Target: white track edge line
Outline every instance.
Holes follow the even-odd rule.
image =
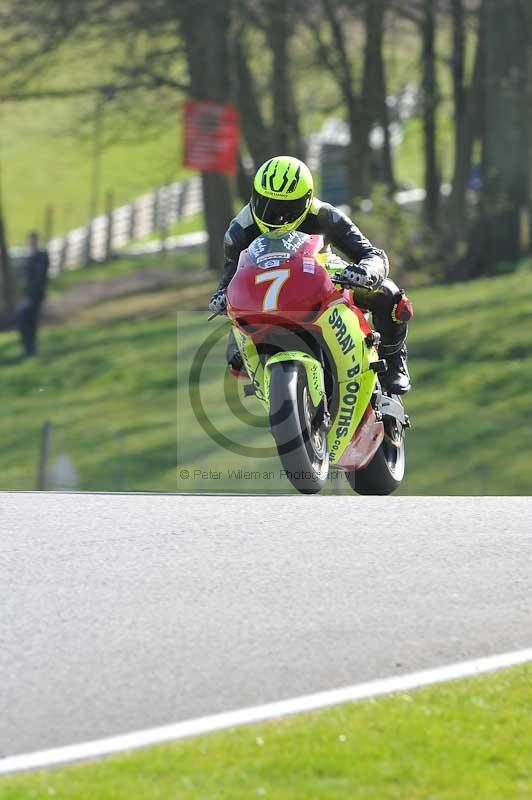
[[[180,722],[163,726],[87,742],[24,754],[0,758],[0,775],[49,767],[135,749],[234,727],[328,707],[351,701],[356,701],[482,674],[532,661],[532,648],[462,662],[317,693]]]

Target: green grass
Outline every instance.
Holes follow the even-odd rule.
[[[174,488],[175,454],[175,322],[172,316],[135,323],[128,321],[126,311],[124,319],[102,326],[97,324],[60,327],[43,334],[43,355],[31,362],[12,363],[18,350],[13,335],[3,335],[0,350],[0,362],[8,384],[4,385],[0,424],[4,445],[2,459],[2,483],[4,488],[34,488],[40,428],[46,419],[54,423],[52,461],[60,454],[67,454],[80,474],[82,488],[104,490],[134,488],[141,489]]]
[[[532,725],[532,667],[527,665],[495,674],[320,711],[115,756],[105,760],[51,771],[4,778],[0,785],[0,800],[43,800],[52,796],[58,800],[167,800],[248,800],[255,797],[295,800],[466,800],[477,797],[483,800],[523,799],[532,797]]]
[[[435,287],[414,292],[416,316],[411,325],[409,348],[414,387],[406,402],[413,421],[413,429],[409,432],[407,479],[402,492],[412,494],[530,494],[532,490],[532,429],[529,422],[532,405],[532,352],[529,345],[532,335],[532,264],[527,262],[515,274],[447,287]]]
[[[105,264],[93,264],[86,268],[67,271],[53,279],[50,283],[51,294],[56,294],[68,289],[76,289],[81,285],[110,280],[135,273],[139,271],[154,270],[174,271],[186,276],[206,269],[206,254],[204,248],[193,248],[186,251],[172,252],[143,256],[120,257]]]
[[[4,205],[10,244],[21,243],[30,228],[43,230],[46,206],[54,207],[54,234],[61,233],[85,223],[89,217],[89,204],[92,168],[92,148],[90,138],[81,138],[75,129],[77,116],[81,113],[79,100],[45,100],[18,104],[5,104],[2,110],[2,123],[0,136]],[[101,163],[101,187],[98,211],[104,211],[105,192],[113,190],[115,206],[129,201],[145,191],[167,182],[179,179],[185,175],[181,160],[180,116],[177,110],[167,113],[156,130],[145,136],[140,130],[136,142],[119,137],[103,151]],[[114,115],[113,127],[122,126],[127,131],[130,125],[128,118]]]
[[[290,491],[274,454],[264,415],[256,399],[241,397],[242,386],[228,377],[223,381],[225,334],[215,343],[201,373],[201,396],[207,417],[221,433],[241,446],[259,448],[259,457],[232,452],[209,437],[192,412],[189,390],[189,374],[194,353],[220,322],[207,323],[206,307],[212,284],[133,295],[125,286],[123,298],[107,301],[79,312],[75,322],[42,329],[40,357],[20,362],[18,341],[14,332],[0,334],[0,364],[3,374],[0,435],[4,444],[0,458],[3,489],[34,488],[40,430],[46,419],[54,423],[52,460],[66,452],[80,474],[80,487],[87,490]],[[466,284],[418,289],[412,292],[416,310],[409,343],[414,388],[405,401],[414,425],[407,436],[407,471],[402,494],[530,494],[532,483],[532,430],[528,422],[532,405],[532,353],[527,345],[532,337],[532,271],[527,263],[516,273]],[[63,287],[73,289],[84,274],[65,275]],[[116,263],[95,270],[127,271],[129,263]],[[229,476],[229,470],[260,471],[260,476]],[[189,477],[179,478],[180,469],[189,469]],[[339,483],[331,480],[328,491],[336,491]],[[176,432],[180,448],[176,457]]]

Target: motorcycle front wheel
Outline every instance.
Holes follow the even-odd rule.
[[[326,432],[318,410],[313,404],[308,387],[306,373],[303,367],[296,362],[285,361],[272,365],[270,379],[270,425],[285,476],[300,493],[307,494],[317,494],[324,486],[328,477],[329,461]]]

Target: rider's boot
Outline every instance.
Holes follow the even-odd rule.
[[[406,330],[403,330],[396,338],[392,340],[388,337],[384,338],[379,347],[379,356],[387,361],[387,371],[381,375],[381,384],[384,389],[390,393],[400,395],[405,394],[411,389],[411,384],[407,360],[407,349],[405,344],[406,336]]]
[[[239,349],[232,331],[229,334],[226,352],[226,358],[228,365],[229,371],[233,376],[237,378],[249,380],[249,376],[246,369]]]

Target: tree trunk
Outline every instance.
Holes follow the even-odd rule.
[[[241,152],[239,152],[237,182],[237,192],[240,199],[244,204],[248,202],[250,198],[252,189],[253,179],[248,173],[245,168]]]
[[[230,17],[231,4],[230,0],[214,4],[208,0],[181,0],[179,7],[181,29],[185,45],[192,95],[195,99],[202,100],[208,99],[221,103],[228,103],[232,100],[229,43]],[[208,251],[208,261],[209,269],[215,272],[220,272],[223,261],[223,240],[225,231],[233,215],[233,183],[227,176],[203,171],[202,176],[204,207],[207,231],[209,236]]]
[[[388,106],[386,101],[387,97],[387,85],[385,75],[383,72],[383,88],[380,107],[379,120],[384,132],[383,155],[383,176],[388,188],[389,195],[393,196],[397,188],[390,132],[390,123]],[[384,60],[382,64],[384,68]]]
[[[272,138],[276,154],[285,154],[303,157],[303,148],[299,128],[298,116],[290,72],[289,47],[293,32],[293,14],[289,4],[286,0],[268,0],[267,7],[267,36],[272,55],[271,95],[273,102],[273,117]]]
[[[269,158],[274,156],[271,132],[264,119],[259,102],[259,92],[254,79],[245,45],[245,35],[242,30],[237,32],[233,46],[233,53],[235,64],[235,70],[237,78],[237,92],[238,104],[240,112],[242,129],[250,155],[256,169]]]
[[[383,129],[384,139],[381,155],[382,159],[382,171],[383,177],[392,193],[395,188],[395,183],[393,171],[393,163],[389,131],[389,118],[386,100],[387,95],[385,69],[383,53],[384,23],[386,0],[366,0],[365,26],[366,30],[366,42],[362,96],[362,102],[364,117],[363,121],[364,131],[362,136],[367,144],[367,148],[365,156],[369,161],[370,152],[369,143],[369,134],[374,123],[378,122]],[[365,178],[367,182],[366,193],[371,193],[372,175],[366,172]]]
[[[483,78],[482,69],[483,62],[482,55],[482,43],[483,37],[479,27],[475,59],[471,84],[467,89],[462,84],[463,74],[460,67],[453,67],[453,77],[455,104],[455,154],[451,196],[449,202],[449,222],[454,236],[460,240],[465,236],[467,221],[466,196],[467,186],[472,166],[473,145],[480,132],[479,127],[479,119],[481,107],[481,95]],[[462,46],[459,42],[455,41],[455,48]]]
[[[233,196],[226,176],[210,172],[203,172],[202,177],[202,192],[205,216],[207,222],[208,240],[208,259],[209,269],[217,273],[221,271],[223,263],[223,241],[226,230],[233,215]]]
[[[0,166],[0,273],[1,289],[2,307],[0,310],[0,320],[2,325],[10,323],[13,317],[15,308],[15,289],[11,270],[10,266],[3,212],[2,181],[1,164]]]
[[[347,116],[350,132],[350,139],[348,147],[348,163],[347,170],[351,202],[362,199],[368,195],[365,192],[369,180],[366,176],[365,172],[368,168],[368,164],[367,149],[362,145],[363,135],[361,128],[361,122],[360,105],[354,97],[350,97],[350,101],[347,105]]]
[[[432,224],[436,223],[438,215],[440,196],[440,178],[437,160],[437,129],[436,112],[439,98],[438,93],[435,56],[435,43],[436,21],[434,5],[434,0],[423,0],[422,45],[423,120],[425,176],[425,187],[426,195],[424,207],[424,213],[427,223]]]
[[[532,254],[532,6],[528,0],[521,0],[523,7],[526,24],[527,38],[527,100],[526,105],[528,109],[527,131],[528,147],[528,163],[529,167],[528,186],[528,253]]]
[[[0,272],[3,306],[0,313],[0,319],[3,324],[7,323],[12,319],[14,312],[15,300],[13,280],[10,267],[9,260],[2,209],[0,204]]]
[[[522,97],[526,97],[528,68],[527,59],[527,27],[523,4],[518,0],[483,0],[482,8],[484,35],[485,78],[483,120],[483,163],[482,222],[479,228],[481,249],[478,269],[490,271],[498,262],[516,260],[521,254],[521,223],[523,211],[529,204],[530,144],[529,111]]]

